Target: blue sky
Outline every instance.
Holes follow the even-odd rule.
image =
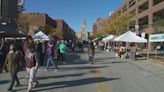
[[[51,17],[55,19],[59,19],[57,18],[63,19],[68,23],[70,27],[74,29],[76,31],[81,31],[81,27],[83,19],[84,18],[86,19],[87,25],[87,31],[92,31],[92,26],[95,21],[100,17],[104,18],[108,18],[109,16],[109,12],[114,11],[119,7],[121,3],[123,3],[124,0],[25,0],[25,6],[26,12],[33,12],[46,13]]]

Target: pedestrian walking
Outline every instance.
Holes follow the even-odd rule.
[[[27,92],[31,92],[33,87],[37,86],[39,83],[36,77],[37,70],[39,65],[38,60],[38,59],[35,48],[34,41],[33,43],[31,36],[29,39],[29,43],[28,41],[29,44],[27,49],[25,53],[26,66],[26,70],[29,75],[29,81],[28,88]]]
[[[60,42],[59,39],[55,45],[55,47],[57,54],[57,61],[60,61],[60,52],[59,45],[60,47]]]
[[[39,40],[36,44],[36,51],[38,56],[37,56],[39,60],[39,64],[42,65],[44,65],[44,60],[42,50],[42,44]]]
[[[3,54],[2,49],[4,45],[4,42],[1,42],[0,45],[0,74],[2,72],[3,62]]]
[[[43,41],[45,42],[42,42],[42,54],[43,62],[43,66],[46,66],[47,62],[46,64],[47,58],[47,41]]]
[[[92,65],[93,64],[93,60],[95,52],[95,48],[92,41],[91,43],[90,41],[88,48],[88,53],[89,61]]]
[[[75,53],[75,43],[72,43],[71,48],[73,53],[74,51]]]
[[[64,45],[64,40],[62,40],[60,46],[59,45],[60,53],[60,58],[61,56],[60,61],[64,62],[62,61],[65,61],[65,55],[67,48],[65,44]]]
[[[1,46],[0,47],[0,72],[2,72],[2,69],[1,69],[4,65],[6,57],[9,51],[9,47],[7,42],[2,42]]]
[[[13,88],[14,83],[16,80],[16,87],[19,86],[20,86],[20,84],[19,80],[17,76],[18,72],[20,71],[22,66],[21,63],[22,59],[22,55],[20,51],[18,50],[17,49],[15,45],[16,44],[11,44],[10,46],[10,50],[7,55],[4,66],[3,67],[4,70],[9,72],[11,76],[10,87],[9,85],[8,91],[11,91]]]
[[[54,71],[57,71],[58,69],[57,62],[54,61],[54,49],[53,44],[52,46],[50,41],[49,40],[47,47],[48,45],[47,52],[48,59],[47,62],[47,66],[46,67],[48,72],[48,70],[51,63],[52,63],[54,67]]]

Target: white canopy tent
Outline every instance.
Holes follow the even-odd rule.
[[[112,40],[114,37],[113,35],[110,35],[106,37],[101,40],[106,43]]]
[[[115,38],[114,41],[127,42],[141,43],[147,43],[147,39],[142,38],[138,36],[134,33],[130,31],[127,32]]]
[[[33,35],[33,39],[36,40],[43,40],[41,41],[46,40],[50,40],[50,38],[45,34],[41,31],[39,31],[39,32]]]
[[[134,43],[147,43],[147,39],[143,38],[142,38],[138,36],[134,33],[130,31],[127,31],[127,32],[115,38],[114,37],[114,41],[119,42]],[[127,48],[127,44],[126,43],[126,48]],[[126,50],[127,53],[127,49]]]

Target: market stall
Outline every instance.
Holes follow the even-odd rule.
[[[39,40],[43,41],[46,40],[50,40],[50,38],[45,34],[41,31],[39,31],[39,32],[33,35],[32,38],[35,40]]]
[[[134,43],[147,43],[147,39],[143,38],[142,38],[138,36],[134,33],[130,31],[127,31],[127,32],[115,38],[114,37],[114,41],[119,42]],[[136,58],[136,48],[134,47],[131,52],[131,55],[129,55],[134,59]],[[125,49],[123,52],[125,53],[125,57],[128,56],[129,56],[127,53],[128,52],[127,49],[127,43]]]

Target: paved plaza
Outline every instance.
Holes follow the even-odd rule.
[[[146,63],[146,60],[140,60],[134,61],[130,59],[124,59],[116,58],[115,56],[115,52],[108,52],[96,50],[95,61],[94,59],[95,63],[91,65],[92,64],[88,63],[88,58],[87,53],[68,53],[67,56],[66,63],[64,64],[59,65],[60,70],[56,72],[52,70],[46,72],[44,67],[41,67],[38,71],[37,76],[39,80],[39,84],[40,83],[38,87],[34,88],[34,92],[163,92],[164,88],[163,89],[164,83],[164,69],[163,65],[156,63],[152,62]],[[28,83],[28,79],[26,79],[27,74],[24,70],[18,74],[22,86],[16,88],[16,87],[12,88],[15,90],[12,92],[26,92]],[[1,73],[0,76],[0,92],[7,92],[7,87],[8,89],[10,75],[7,73]]]

